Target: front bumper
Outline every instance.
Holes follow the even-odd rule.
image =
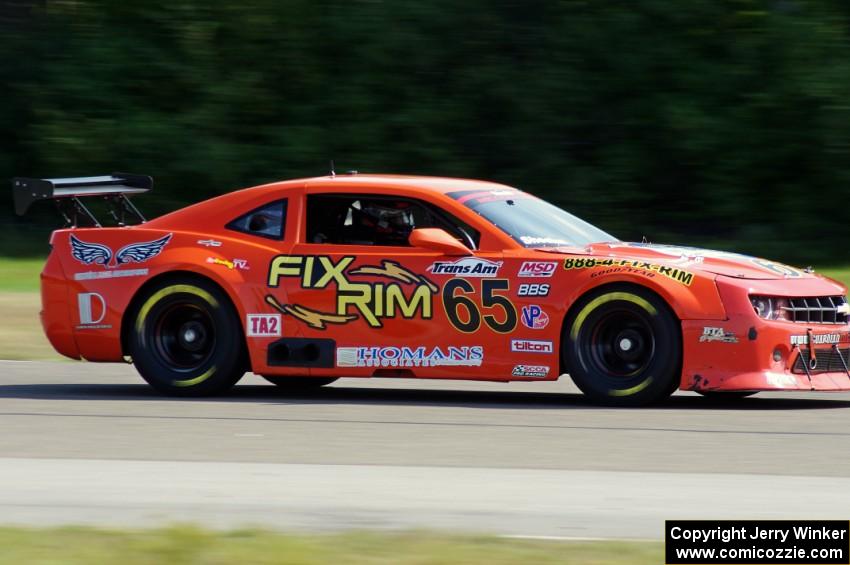
[[[684,390],[709,391],[814,390],[821,391],[850,391],[850,324],[814,324],[764,320],[755,315],[749,301],[749,295],[760,293],[756,290],[739,284],[717,286],[727,310],[728,320],[686,320],[682,322],[683,350],[683,367],[680,387]]]

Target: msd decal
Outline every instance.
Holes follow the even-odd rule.
[[[527,278],[534,277],[551,277],[557,269],[557,262],[543,261],[527,261],[521,264],[518,274],[519,277]]]
[[[453,262],[439,261],[434,263],[426,270],[435,275],[449,275],[467,277],[496,277],[502,265],[501,261],[495,262],[480,258],[466,257]]]
[[[436,347],[429,349],[424,346],[412,347],[341,347],[336,349],[337,367],[423,367],[446,366],[481,366],[484,356],[484,350],[483,346]]]
[[[523,340],[515,339],[511,341],[511,351],[525,353],[535,353],[548,354],[553,352],[553,344],[551,341]]]
[[[281,335],[281,314],[247,314],[246,335],[249,337],[277,337]]]
[[[523,325],[531,329],[543,329],[549,324],[549,316],[539,305],[529,305],[522,308],[521,318]]]

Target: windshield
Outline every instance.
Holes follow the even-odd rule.
[[[547,202],[518,190],[507,188],[487,191],[465,191],[449,193],[450,196],[485,218],[525,247],[535,247],[583,246],[591,243],[619,241],[615,237]]]

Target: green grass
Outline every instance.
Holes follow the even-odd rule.
[[[414,564],[418,565],[462,563],[468,565],[573,563],[586,565],[655,564],[663,562],[661,542],[571,542],[506,539],[487,536],[463,536],[428,533],[382,533],[366,532],[320,535],[290,535],[254,530],[212,532],[191,527],[171,527],[163,529],[140,531],[99,530],[84,528],[25,529],[19,528],[0,528],[0,564],[52,563],[61,564],[206,564],[261,563],[359,565]]]
[[[45,260],[44,258],[18,258],[0,257],[0,292],[34,292],[39,290],[39,275],[43,267]]]

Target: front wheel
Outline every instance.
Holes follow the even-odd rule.
[[[146,292],[133,319],[128,342],[129,352],[138,371],[147,382],[160,392],[178,396],[199,396],[221,393],[232,387],[244,373],[246,365],[246,355],[239,317],[226,295],[216,286],[206,281],[193,279],[184,281],[163,281]]]
[[[592,400],[612,405],[631,406],[649,404],[667,397],[678,387],[681,370],[681,333],[678,320],[665,302],[653,293],[639,287],[619,285],[604,288],[589,294],[578,301],[564,329],[563,353],[567,368],[576,385]]]

